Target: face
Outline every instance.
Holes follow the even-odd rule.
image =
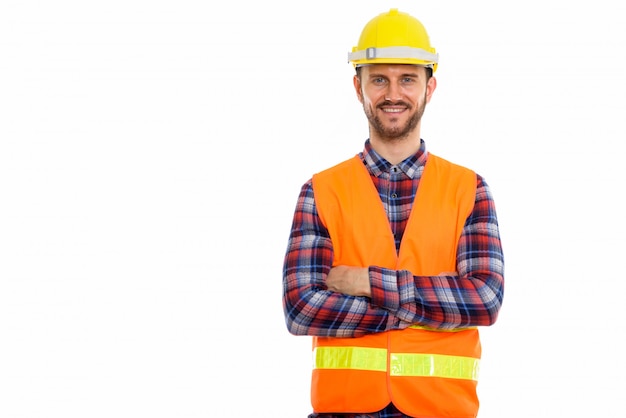
[[[430,100],[436,85],[436,81],[434,77],[427,78],[427,70],[423,67],[414,65],[394,64],[377,64],[361,68],[361,77],[354,76],[354,84],[357,95],[362,104],[370,125],[371,135],[384,140],[394,140],[408,137],[420,123],[426,105]]]

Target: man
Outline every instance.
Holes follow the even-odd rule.
[[[361,153],[315,175],[303,185],[297,202],[284,263],[283,282],[283,304],[287,327],[291,334],[313,336],[313,365],[311,393],[313,412],[309,417],[476,417],[479,408],[476,393],[478,364],[482,353],[477,326],[490,326],[496,321],[503,299],[504,263],[495,208],[490,190],[484,179],[475,172],[428,153],[419,132],[424,111],[437,86],[435,76],[438,57],[420,20],[394,8],[369,20],[349,58],[356,69],[354,87],[369,122],[369,136]]]

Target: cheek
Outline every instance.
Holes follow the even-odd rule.
[[[369,96],[361,92],[361,96],[360,100],[363,105],[367,107],[373,107],[373,103],[375,103],[375,101]]]
[[[361,102],[362,103],[364,108],[373,110],[375,106],[374,105],[373,103],[368,97],[364,96]]]

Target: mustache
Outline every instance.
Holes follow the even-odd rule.
[[[381,103],[376,107],[379,108],[386,106],[403,106],[409,109],[411,109],[411,105],[403,101],[402,100],[398,101],[385,100],[385,101]]]

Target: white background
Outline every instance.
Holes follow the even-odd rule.
[[[425,24],[440,55],[439,86],[425,114],[422,133],[431,151],[483,174],[496,200],[506,260],[506,292],[499,322],[484,331],[479,418],[624,416],[624,362],[624,168],[623,164],[625,75],[626,7],[615,1],[315,1],[216,2],[175,0],[45,1],[3,0],[0,11],[0,418],[91,417],[306,417],[309,409],[310,339],[287,334],[281,307],[282,261],[299,187],[315,172],[359,152],[367,135],[366,121],[352,89],[352,68],[345,58],[368,19],[395,6],[416,16]]]

